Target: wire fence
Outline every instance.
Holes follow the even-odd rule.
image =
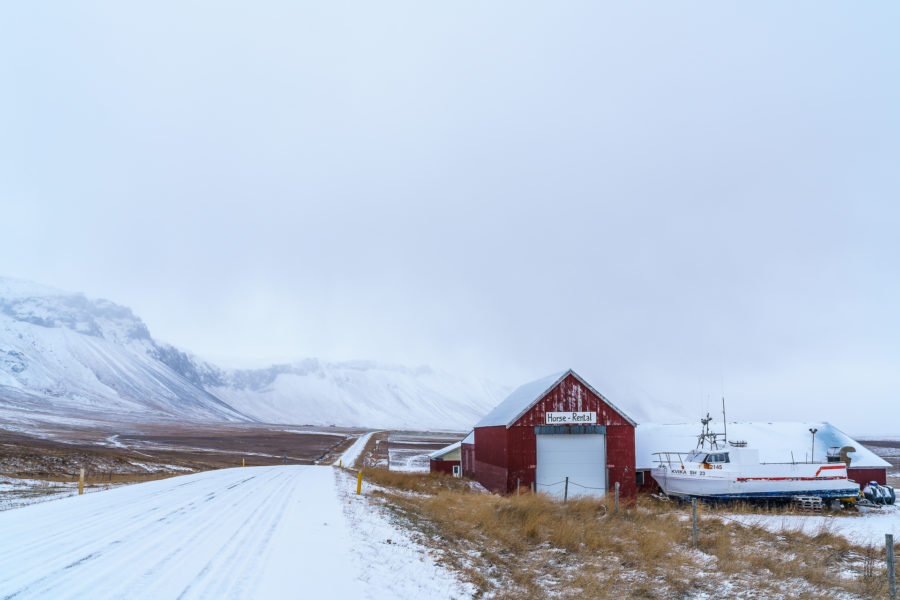
[[[536,486],[550,488],[568,483],[569,486],[576,486],[580,488],[587,489],[604,491],[608,488],[602,487],[589,486],[577,483],[571,480],[565,481],[567,480],[561,480],[552,484],[547,484],[536,482],[535,483]]]

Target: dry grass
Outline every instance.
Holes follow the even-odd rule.
[[[410,473],[391,471],[385,468],[371,467],[364,467],[362,471],[364,480],[382,486],[411,492],[426,493],[434,494],[442,490],[464,490],[470,487],[469,481],[464,479],[443,474],[419,473]]]
[[[814,536],[777,534],[713,517],[703,508],[698,548],[691,547],[690,508],[641,497],[635,506],[615,513],[610,499],[578,499],[565,504],[540,494],[503,497],[473,491],[466,481],[449,477],[390,472],[382,469],[365,469],[364,477],[384,488],[372,494],[406,526],[420,533],[423,542],[441,551],[441,559],[477,588],[477,595],[504,598],[624,598],[688,598],[700,596],[762,598],[875,598],[884,591],[883,552],[856,546],[825,528]],[[736,507],[737,511],[762,512],[755,507]]]

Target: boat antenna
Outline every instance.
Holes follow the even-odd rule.
[[[723,437],[723,442],[727,442],[727,422],[725,406],[725,399],[723,393],[722,400],[723,424],[724,428]]]

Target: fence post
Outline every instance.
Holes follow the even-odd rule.
[[[567,475],[565,479],[564,498],[564,504],[567,503],[568,488],[569,482],[569,478]]]
[[[697,501],[696,497],[691,499],[692,509],[692,537],[693,545],[697,547],[698,541],[698,531],[697,508]]]
[[[517,478],[517,494],[515,495],[519,496],[520,492],[520,478]]]
[[[897,595],[895,571],[894,556],[894,551],[893,534],[885,534],[886,554],[886,561],[890,600],[897,600]]]
[[[85,470],[83,466],[80,470],[80,475],[79,479],[78,492],[81,496],[84,492],[84,486]]]
[[[534,494],[536,491],[536,482],[532,481],[531,484],[531,492]]]
[[[361,470],[358,474],[357,485],[356,493],[358,496],[361,492],[362,475],[362,471]]]
[[[620,482],[616,481],[618,482],[615,482],[615,512],[618,513],[619,509],[619,500]]]

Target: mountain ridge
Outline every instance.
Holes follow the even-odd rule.
[[[467,429],[509,390],[493,382],[462,378],[426,367],[407,367],[367,361],[332,362],[311,358],[254,369],[223,369],[173,345],[154,341],[146,324],[127,307],[108,300],[96,299],[23,280],[0,277],[0,406],[8,417],[22,411],[113,416],[126,420],[182,419],[208,422],[235,421],[390,428]]]

